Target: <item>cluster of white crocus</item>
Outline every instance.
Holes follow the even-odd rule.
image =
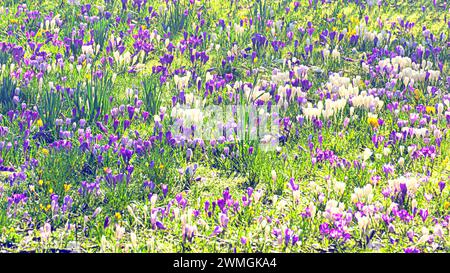
[[[307,106],[302,108],[303,115],[309,120],[310,120],[315,117],[315,118],[320,117],[323,109],[323,105],[320,101],[320,105],[319,103],[318,107],[313,107],[311,103],[308,103]]]
[[[205,76],[205,82],[207,82],[213,79],[213,75],[208,71]],[[236,81],[235,84],[235,88],[239,88],[240,85],[242,85],[242,81]]]
[[[284,21],[282,20],[277,20],[274,25],[277,29],[277,30],[279,34],[282,30],[284,23]]]
[[[142,63],[137,63],[137,64],[133,66],[133,68],[136,72],[143,71],[146,67],[146,65]],[[142,55],[140,54],[144,52],[142,50],[139,54]]]
[[[380,43],[382,42],[388,38],[390,34],[384,30],[380,31],[382,32],[372,31],[374,32],[368,31],[368,30],[366,26],[362,23],[360,25],[355,28],[357,34],[361,37],[366,41],[370,41],[371,42],[375,40],[376,37],[378,39],[378,43]]]
[[[407,191],[410,196],[414,196],[418,189],[420,185],[420,181],[417,177],[411,176],[413,177],[409,177],[401,176],[401,177],[394,179],[388,180],[388,185],[391,190],[394,191],[400,192],[401,190],[401,186],[399,185],[403,184],[407,186],[406,187]]]
[[[255,204],[259,203],[259,202],[264,194],[264,190],[260,189],[259,190],[255,190],[253,193],[252,197],[253,201]]]
[[[331,57],[335,60],[336,60],[340,59],[341,55],[337,48],[335,48],[331,53]]]
[[[361,156],[363,160],[363,161],[367,161],[373,154],[372,150],[369,148],[365,148],[362,154],[361,155]]]
[[[277,90],[277,94],[281,97],[280,98],[278,102],[278,105],[284,105],[288,103],[289,102],[295,101],[297,97],[306,97],[307,93],[302,91],[301,87],[297,87],[286,84],[285,86],[280,85]],[[291,89],[291,93],[289,99],[289,101],[287,97],[287,89]]]
[[[442,116],[442,115],[444,111],[444,103],[438,103],[437,106],[437,112],[438,116]],[[431,93],[431,90],[428,90],[429,93]],[[429,88],[426,89],[431,89],[430,85]],[[447,99],[446,101],[448,101]]]
[[[240,26],[240,24],[234,24],[234,29],[236,34],[240,35],[245,32],[245,28],[244,26]]]
[[[98,44],[97,44],[94,49],[94,45],[83,45],[82,48],[82,53],[86,55],[86,57],[89,57],[94,55],[98,53],[100,49],[100,45]]]
[[[74,5],[79,6],[80,4],[80,0],[69,0],[67,1],[69,5]]]
[[[364,35],[367,30],[367,29],[364,23],[362,21],[360,24],[355,27],[355,31],[358,36],[363,37],[364,37]]]
[[[125,227],[121,227],[118,223],[116,226],[115,224],[115,238],[117,241],[122,240],[120,239],[124,236],[126,229],[125,231]]]
[[[333,73],[329,78],[329,81],[325,84],[325,88],[329,91],[332,92],[336,92],[341,96],[339,97],[348,98],[351,96],[358,95],[359,93],[359,89],[358,85],[361,80],[361,78],[359,75],[351,80],[350,78],[341,76],[337,73]]]
[[[261,142],[260,149],[263,151],[273,151],[275,146],[275,150],[278,149],[278,146],[276,146],[279,142],[279,134],[273,133],[268,133],[270,134],[266,134],[261,138],[260,139],[260,144]]]
[[[135,89],[134,91],[133,88],[126,88],[125,90],[126,98],[128,99],[132,99],[135,95],[136,91],[135,93]]]
[[[412,60],[408,57],[397,56],[395,57],[389,60],[389,58],[382,60],[379,61],[378,65],[380,68],[381,73],[384,73],[384,67],[388,68],[395,73],[399,73],[403,69],[412,67]]]
[[[177,220],[179,217],[182,226],[182,230],[183,234],[189,238],[192,237],[193,234],[197,232],[197,226],[193,223],[195,222],[192,216],[194,213],[193,214],[193,209],[188,209],[185,213],[181,214],[179,208],[174,207],[174,215]],[[197,222],[198,224],[202,224],[202,222]]]
[[[87,63],[85,69],[86,72],[89,73],[92,65],[90,64],[92,63]],[[79,73],[80,73],[82,68],[83,68],[83,65],[82,64],[78,64],[77,63],[76,68],[78,72]],[[73,64],[70,64],[69,67],[72,72],[73,69]],[[48,66],[47,68],[49,68]]]
[[[359,229],[363,231],[366,230],[369,225],[371,221],[370,217],[366,216],[364,216],[360,213],[356,213],[355,216],[355,217],[357,220]]]
[[[323,213],[323,217],[331,221],[333,221],[336,214],[343,214],[345,210],[345,205],[342,203],[332,199],[330,200],[328,200],[326,204],[325,210]]]
[[[288,204],[286,200],[284,199],[278,200],[277,198],[273,198],[278,202],[275,202],[276,206],[276,211],[280,213],[283,213],[287,207]]]
[[[405,69],[403,68],[411,67],[412,65],[412,60],[408,57],[397,56],[393,58],[392,57],[391,62],[393,67],[395,68],[400,67],[400,69]]]
[[[288,58],[283,59],[283,67],[287,64],[288,67],[291,71],[293,68],[292,64],[295,63],[297,63],[298,59],[296,57],[292,57],[292,59],[286,59]]]
[[[238,90],[242,87],[243,89],[245,86],[242,81],[235,81],[234,84],[226,84],[227,92],[227,93],[230,97],[234,96],[235,93],[236,95],[236,90]],[[208,72],[207,71],[205,82],[207,82],[212,79],[213,79],[213,76]]]
[[[427,227],[422,227],[421,231],[422,235],[421,236],[417,242],[417,244],[425,244],[426,242],[435,241],[435,236],[440,238],[444,238],[444,231],[442,227],[443,226],[438,223],[435,225],[434,226],[432,235]],[[435,242],[432,244],[434,248],[435,247],[437,246],[437,243]]]
[[[357,87],[365,82],[362,81],[362,80],[360,75],[358,75],[352,79],[352,83],[353,87]]]
[[[430,81],[434,81],[434,82],[438,80],[440,75],[440,71],[438,70],[428,70],[429,74],[429,79]]]
[[[176,106],[172,108],[171,117],[173,118],[177,118],[183,120],[185,126],[190,125],[196,125],[201,124],[202,121],[203,123],[203,112],[199,109],[196,108],[192,109],[188,109],[181,107],[177,104]]]
[[[118,67],[126,68],[129,64],[136,63],[139,59],[142,62],[144,55],[145,55],[143,51],[136,55],[135,55],[132,59],[130,51],[126,51],[121,54],[118,50],[114,50],[113,54],[114,60]],[[120,37],[115,37],[113,33],[112,35],[111,33],[110,42],[113,48],[122,40]],[[100,46],[96,46],[98,47],[94,53],[98,52]]]
[[[216,33],[212,33],[211,36],[211,40],[212,42],[216,42],[218,39],[218,35]],[[220,45],[219,46],[220,48]]]
[[[193,93],[187,93],[185,94],[186,104],[191,105],[193,105],[195,101],[195,97]]]
[[[210,43],[210,45],[208,49],[206,50],[207,52],[208,53],[214,50],[217,51],[221,48],[220,44],[218,44]]]
[[[414,82],[421,82],[425,81],[426,75],[426,71],[422,69],[418,70],[414,70],[413,68],[409,67],[408,67],[404,69],[399,73],[399,78],[402,79],[403,79],[403,82],[405,85],[412,84],[413,86]]]
[[[326,86],[329,87],[330,92],[332,88],[333,87],[348,87],[351,85],[351,81],[350,78],[341,76],[340,77],[339,73],[332,73],[329,77],[329,79]]]
[[[365,41],[369,41],[372,42],[377,38],[380,43],[384,38],[384,35],[380,33],[375,32],[377,31],[372,32],[368,31],[365,31],[364,34],[363,38]]]
[[[323,116],[327,119],[333,116],[343,110],[347,104],[347,100],[345,99],[340,99],[336,100],[326,99],[325,102],[325,108],[322,112]]]
[[[283,72],[277,71],[272,75],[271,80],[276,83],[284,83],[290,80],[289,73],[290,72]]]
[[[336,193],[340,196],[344,193],[346,185],[344,182],[336,181],[334,181],[333,185],[333,189],[335,193]]]
[[[331,53],[329,49],[328,43],[325,48],[324,50],[323,48],[323,56],[325,60],[329,60],[328,59]]]
[[[227,55],[228,57],[235,56],[240,54],[240,51],[237,44],[234,44],[231,49],[232,50],[227,51]]]
[[[384,103],[385,102],[378,97],[374,97],[373,95],[367,95],[367,91],[363,91],[358,95],[353,97],[352,100],[352,104],[355,108],[356,107],[368,109],[374,108],[373,109],[378,111],[379,110],[383,107]]]
[[[391,61],[388,57],[388,59],[384,59],[379,61],[378,65],[380,68],[381,73],[384,74],[384,69],[385,67],[395,69],[391,63]],[[368,66],[365,70],[369,71]]]
[[[119,51],[114,51],[113,55],[115,62],[119,67],[124,66],[126,66],[131,63],[131,53],[128,51],[127,51],[122,54],[119,53]]]
[[[373,199],[374,195],[373,193],[373,189],[371,184],[366,184],[364,187],[360,188],[358,188],[358,187],[354,189],[354,193],[351,196],[351,198],[352,202],[357,203],[357,202],[370,203]]]
[[[270,93],[260,90],[260,86],[258,85],[253,88],[253,89],[246,85],[245,87],[244,85],[244,93],[246,98],[254,101],[259,100],[261,100],[265,102],[269,101],[271,98],[271,97]]]
[[[443,100],[443,104],[447,107],[447,110],[450,110],[450,99],[447,99],[447,98]]]
[[[156,40],[159,43],[161,41],[161,37],[158,33],[157,35],[157,31],[153,30],[155,31],[151,31],[150,34],[150,41]]]
[[[60,30],[56,23],[56,20],[60,20],[60,15],[58,14],[50,20],[48,19],[46,19],[44,23],[43,21],[40,25],[40,29],[43,30],[48,31],[54,33],[59,33],[59,29]]]
[[[182,90],[186,88],[187,88],[189,82],[191,78],[191,72],[189,71],[187,71],[185,76],[179,77],[181,76],[175,75],[174,78],[175,85],[178,90]]]
[[[413,62],[411,67],[416,70],[420,70],[421,68],[425,70],[429,70],[433,67],[433,63],[431,61],[427,60],[422,60],[422,62],[423,63],[419,64]]]
[[[344,98],[348,98],[351,96],[357,95],[359,94],[359,90],[358,86],[350,85],[348,87],[344,87],[344,86],[339,87],[338,92],[339,96]]]
[[[312,193],[317,194],[321,194],[323,190],[321,186],[315,182],[314,181],[309,183],[309,189],[310,189]]]
[[[402,132],[406,132],[413,136],[414,136],[417,138],[423,138],[427,136],[428,134],[428,129],[426,128],[422,128],[406,127],[402,127],[401,130]]]
[[[370,71],[370,67],[367,63],[363,62],[361,63],[362,67],[362,70],[367,73],[371,72]]]
[[[359,229],[363,231],[366,230],[369,225],[371,221],[370,217],[361,215],[360,213],[356,213],[355,215],[357,222],[358,220],[358,225]]]
[[[337,48],[337,47],[332,50],[330,50],[328,44],[327,44],[325,48],[324,50],[323,48],[323,56],[325,60],[328,60],[331,54],[331,58],[335,60],[340,58],[341,55]]]
[[[345,99],[339,99],[335,101],[334,101],[330,99],[326,99],[325,102],[325,107],[322,101],[318,101],[317,107],[313,107],[311,103],[308,103],[306,107],[302,107],[302,111],[304,116],[309,120],[310,120],[314,117],[318,118],[318,117],[322,116],[327,119],[334,116],[334,115],[338,113],[343,109],[344,109],[347,104],[347,100]]]
[[[5,73],[6,69],[6,64],[0,64],[1,65],[0,68],[0,75],[3,75]],[[10,71],[14,71],[13,68],[14,70],[15,64],[13,63],[11,63],[10,68],[9,72]]]
[[[430,81],[438,81],[440,74],[440,70],[431,70],[432,66],[433,66],[432,62],[425,60],[418,64],[413,62],[409,57],[396,56],[395,58],[381,60],[378,64],[381,70],[381,73],[384,74],[384,68],[387,67],[391,69],[395,74],[399,74],[399,78],[402,79],[405,85],[412,84],[416,82],[424,82],[428,71]],[[368,73],[368,66],[363,63],[363,69]]]
[[[116,36],[112,33],[109,39],[110,42],[113,47],[117,46],[116,45],[116,40],[118,44],[119,42],[120,44],[121,39],[122,40],[120,36],[118,37],[114,37]]]
[[[383,150],[383,155],[386,156],[386,157],[390,155],[392,151],[392,149],[388,147],[384,147]]]
[[[310,68],[310,67],[302,65],[298,65],[300,66],[296,66],[293,68],[294,74],[297,77],[295,78],[305,79],[307,78],[307,74]]]

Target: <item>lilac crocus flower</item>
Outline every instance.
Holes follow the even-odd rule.
[[[297,191],[299,189],[299,185],[295,184],[295,180],[294,178],[290,178],[288,186],[289,186],[292,191]]]
[[[212,234],[211,235],[211,236],[215,236],[219,234],[223,231],[223,228],[219,226],[216,226]]]
[[[229,220],[228,216],[226,214],[222,213],[220,213],[220,222],[222,227],[227,227]]]
[[[442,192],[446,186],[446,183],[444,181],[440,181],[438,184],[441,194]]]

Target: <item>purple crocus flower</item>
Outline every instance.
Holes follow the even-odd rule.
[[[124,119],[123,126],[124,131],[128,129],[129,128],[131,124],[130,120],[126,119],[125,121]]]
[[[132,120],[135,112],[135,107],[131,106],[127,106],[128,115],[130,120]]]
[[[409,247],[404,249],[404,253],[421,253],[420,249],[413,247]]]
[[[104,227],[105,229],[109,226],[110,222],[110,218],[107,216],[106,215],[104,223]]]
[[[161,186],[162,192],[164,197],[166,197],[168,192],[168,185],[166,184],[161,184]]]
[[[419,212],[420,217],[421,217],[423,222],[425,222],[428,216],[428,214],[429,214],[427,209],[420,209]]]
[[[211,236],[215,236],[219,234],[223,231],[223,228],[219,226],[216,226]]]
[[[330,232],[329,225],[329,224],[325,222],[326,223],[321,224],[319,228],[320,233],[323,235],[325,235],[329,233]]]
[[[167,229],[166,228],[163,224],[163,223],[159,221],[155,221],[157,222],[155,223],[157,228],[163,230]]]

